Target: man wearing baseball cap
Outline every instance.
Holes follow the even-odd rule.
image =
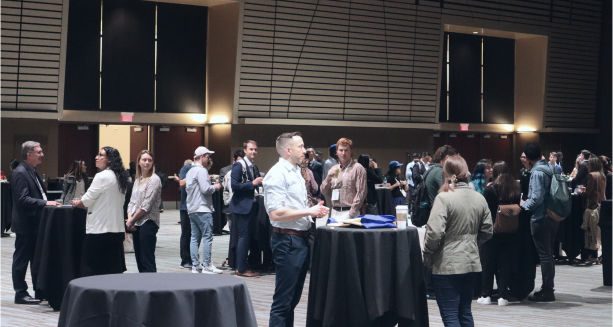
[[[191,228],[191,236],[190,251],[192,263],[192,273],[199,273],[218,274],[222,272],[213,265],[211,260],[211,256],[213,236],[213,216],[214,208],[212,198],[212,194],[221,188],[221,184],[217,183],[211,185],[207,168],[211,160],[210,157],[214,152],[200,145],[194,152],[194,167],[188,171],[186,177],[187,207]],[[204,244],[203,258],[199,261],[198,251],[201,240]]]

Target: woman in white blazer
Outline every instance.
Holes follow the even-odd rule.
[[[123,208],[128,181],[128,176],[119,153],[117,149],[107,146],[100,149],[95,159],[96,165],[99,171],[95,176],[88,190],[81,199],[72,201],[73,206],[87,208],[86,233],[83,244],[81,264],[81,276],[86,276],[117,273],[122,273],[126,270],[123,243],[125,235]]]

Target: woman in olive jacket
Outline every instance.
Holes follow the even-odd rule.
[[[432,265],[432,282],[435,290],[437,303],[445,326],[474,326],[471,308],[474,282],[477,277],[475,273],[481,272],[481,266],[479,254],[479,245],[492,237],[492,220],[490,211],[486,201],[482,195],[475,191],[468,185],[469,175],[466,161],[459,155],[449,156],[443,167],[445,181],[438,195],[436,196],[426,228],[424,251],[424,260],[427,265]]]

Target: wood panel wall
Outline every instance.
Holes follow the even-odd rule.
[[[543,126],[553,128],[595,128],[596,93],[602,8],[602,2],[595,0],[538,0],[530,1],[510,0],[378,1],[362,0],[336,1],[246,0],[242,11],[241,54],[237,110],[238,118],[306,118],[322,120],[354,120],[429,123],[436,122],[438,85],[441,72],[443,24],[448,21],[469,23],[474,26],[549,36],[547,77]]]
[[[2,22],[1,33],[2,58],[1,65],[2,93],[1,100],[2,110],[19,110],[57,112],[57,108],[60,70],[60,55],[62,31],[62,13],[63,7],[62,0],[23,0],[19,1],[3,0],[1,18]]]

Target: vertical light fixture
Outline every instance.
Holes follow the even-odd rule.
[[[100,5],[100,23],[99,44],[99,93],[98,110],[102,110],[102,57],[103,35],[103,1],[105,0],[101,0]]]
[[[154,29],[154,107],[152,111],[157,112],[157,68],[158,46],[158,6],[156,3],[155,6]]]
[[[448,33],[446,43],[447,43],[446,56],[446,120],[449,121],[450,117],[450,105],[449,100],[450,102],[450,89],[449,87],[450,83],[449,79],[450,73],[450,48],[449,50],[450,42],[450,36]]]
[[[481,45],[480,66],[480,105],[481,121],[483,124],[484,120],[484,37],[481,37]]]

